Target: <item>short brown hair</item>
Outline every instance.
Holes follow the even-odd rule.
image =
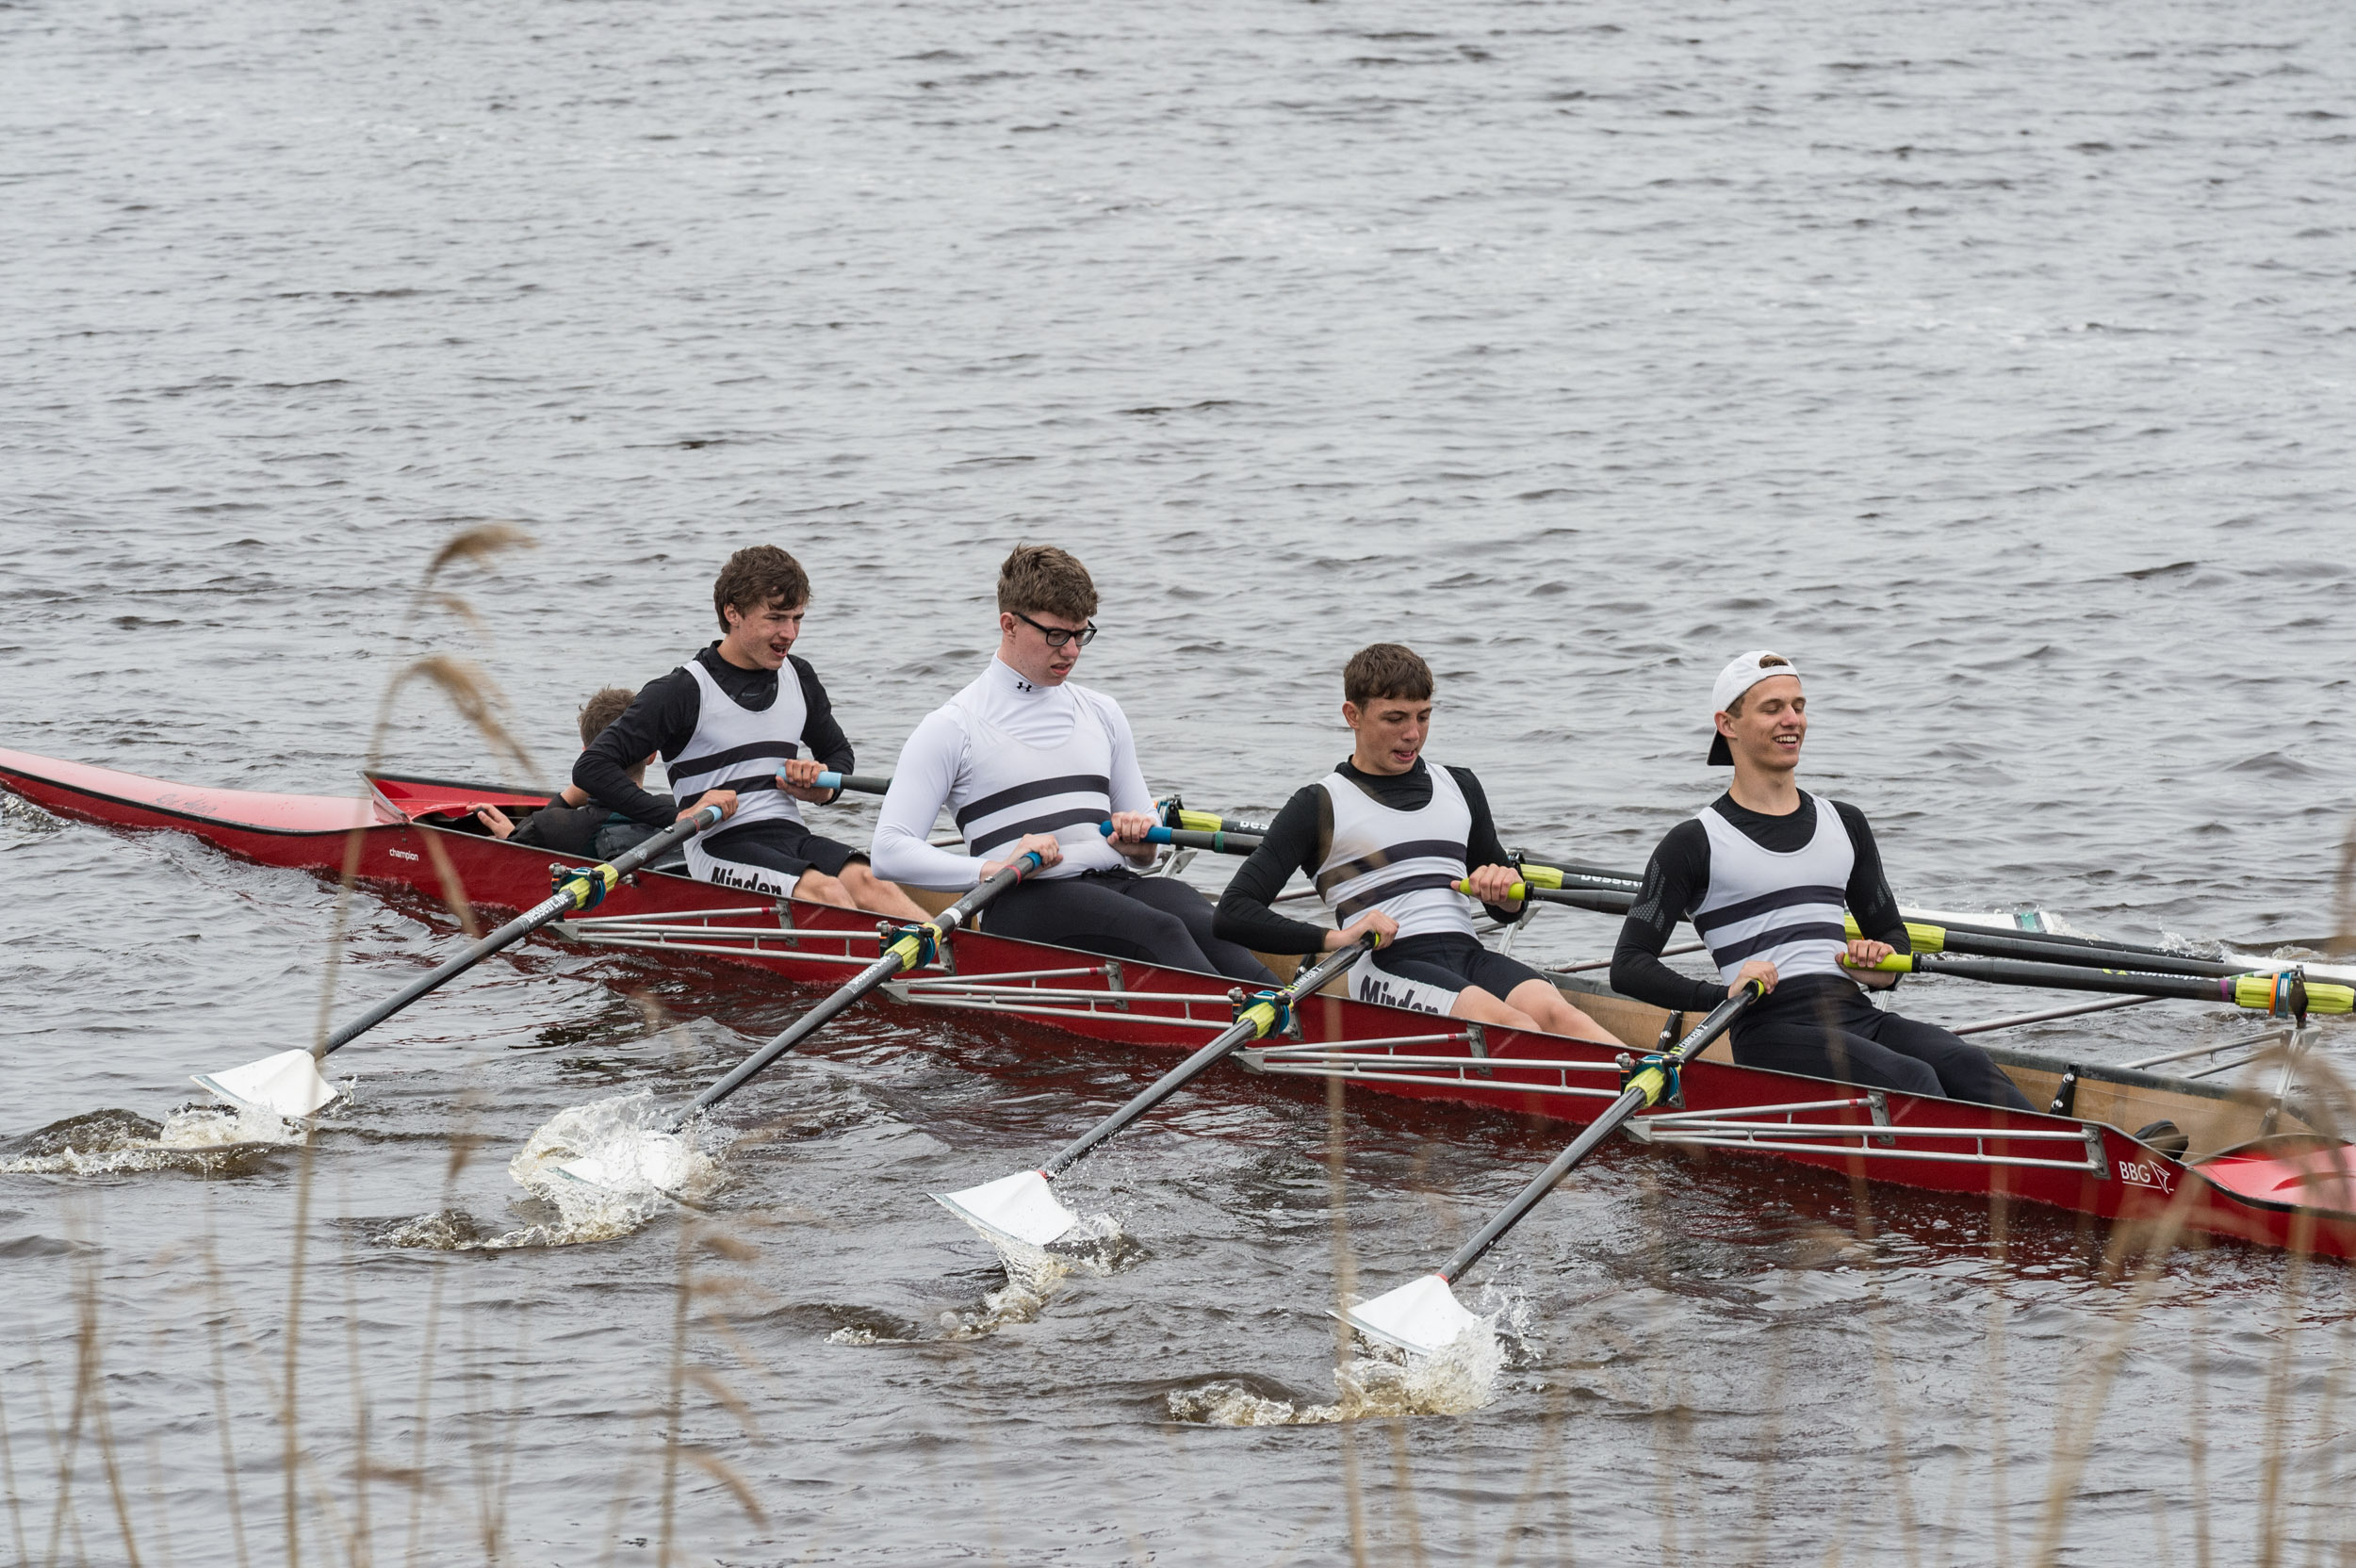
[[[997,602],[1000,612],[1047,613],[1071,621],[1086,622],[1093,616],[1098,606],[1097,592],[1086,568],[1068,552],[1051,546],[1018,545],[1002,564],[997,581]]]
[[[713,583],[714,611],[724,634],[728,629],[728,611],[732,608],[744,615],[774,604],[789,609],[808,604],[811,591],[807,574],[797,561],[782,548],[764,545],[740,549],[731,555]]]
[[[585,749],[607,728],[616,722],[635,700],[636,694],[626,688],[609,686],[595,693],[579,710],[578,721],[581,743]]]
[[[1346,700],[1361,709],[1378,698],[1390,697],[1420,701],[1432,698],[1435,680],[1427,662],[1412,650],[1399,644],[1378,643],[1359,650],[1348,662],[1343,673]]]
[[[1790,661],[1782,656],[1772,653],[1762,653],[1758,662],[1759,667],[1762,669],[1790,665]],[[1732,700],[1726,710],[1729,717],[1740,717],[1750,691],[1746,689]]]

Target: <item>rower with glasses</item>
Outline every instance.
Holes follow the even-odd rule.
[[[1043,869],[996,898],[986,920],[992,935],[1043,942],[1268,986],[1277,979],[1248,949],[1215,936],[1211,905],[1200,892],[1173,878],[1144,875],[1159,852],[1147,837],[1156,821],[1127,718],[1113,698],[1068,680],[1084,648],[1095,636],[1096,589],[1082,563],[1053,546],[1020,546],[1004,561],[997,582],[999,646],[982,675],[922,722],[904,746],[881,810],[871,851],[877,874],[903,884],[944,890],[976,886],[1028,851],[1039,852]],[[933,825],[945,805],[963,838],[963,854],[929,842]]]

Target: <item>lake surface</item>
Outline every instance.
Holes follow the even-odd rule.
[[[2036,905],[2110,936],[2268,941],[2334,930],[2351,800],[2356,44],[2332,4],[1397,4],[285,7],[26,3],[1,9],[0,745],[211,786],[349,791],[390,680],[433,652],[480,660],[544,781],[563,776],[586,693],[654,678],[710,637],[709,580],[733,547],[784,544],[816,580],[808,653],[870,769],[989,655],[994,565],[1021,539],[1078,551],[1104,596],[1082,676],[1126,705],[1153,783],[1203,807],[1265,812],[1343,754],[1338,666],[1366,641],[1408,641],[1441,675],[1435,756],[1480,771],[1510,843],[1628,866],[1723,785],[1703,764],[1711,675],[1742,647],[1784,650],[1810,678],[1809,781],[1869,812],[1902,898],[1954,908]],[[724,1563],[2013,1560],[2335,1560],[2348,1539],[2348,1276],[2236,1247],[2173,1254],[2140,1296],[2076,1218],[1874,1188],[1868,1219],[1845,1182],[1613,1145],[1496,1253],[1482,1277],[1516,1329],[1487,1404],[1459,1414],[1235,1426],[1333,1403],[1335,1282],[1412,1278],[1548,1157],[1562,1135],[1489,1117],[1213,1081],[1076,1175],[1132,1242],[1033,1311],[994,1313],[999,1267],[923,1194],[1024,1166],[1159,1065],[1025,1027],[870,1006],[741,1097],[714,1212],[591,1246],[466,1249],[539,1223],[505,1160],[561,1108],[638,1088],[684,1095],[812,999],[758,978],[541,945],[484,967],[336,1059],[361,1085],[311,1153],[249,1150],[217,1169],[0,1174],[1,1549],[36,1560],[234,1563],[305,1561]],[[160,1120],[208,1070],[311,1038],[337,917],[335,887],[192,845],[60,822],[0,807],[0,1137],[116,1108]],[[439,905],[359,895],[333,1001],[348,1016],[462,940]],[[1997,1037],[2118,1061],[2258,1026],[2176,1004]],[[406,772],[517,777],[426,683],[391,702],[384,752]],[[447,575],[480,622],[411,593],[440,543],[495,518],[539,543]],[[1553,909],[1520,937],[1523,956],[1599,957],[1614,924]],[[1952,982],[1909,986],[1909,1009],[1953,1022],[2026,1007]],[[2080,1469],[2058,1426],[2099,1408]]]

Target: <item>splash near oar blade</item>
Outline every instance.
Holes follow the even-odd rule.
[[[1327,1311],[1378,1340],[1417,1355],[1437,1356],[1470,1330],[1486,1325],[1456,1302],[1450,1286],[1530,1212],[1591,1152],[1639,1111],[1678,1095],[1679,1071],[1728,1028],[1765,991],[1755,980],[1717,1007],[1670,1051],[1623,1062],[1623,1091],[1567,1148],[1436,1270],[1407,1285],[1372,1300]]]
[[[338,1095],[318,1070],[318,1062],[488,956],[569,913],[596,906],[622,880],[674,846],[723,820],[722,810],[713,805],[695,811],[609,862],[582,868],[557,868],[555,890],[545,900],[339,1028],[311,1049],[286,1052],[217,1073],[194,1075],[194,1083],[244,1107],[270,1112],[291,1119],[311,1116]]]
[[[1375,1298],[1328,1312],[1372,1340],[1415,1354],[1436,1356],[1445,1352],[1467,1332],[1483,1327],[1486,1320],[1461,1306],[1446,1278],[1433,1272]]]
[[[882,936],[882,954],[860,972],[809,1009],[790,1026],[759,1048],[661,1127],[637,1129],[610,1146],[546,1168],[567,1181],[615,1195],[675,1188],[690,1168],[693,1152],[683,1135],[695,1119],[739,1090],[761,1071],[885,982],[931,961],[954,933],[992,899],[1040,867],[1040,855],[1029,851],[954,904],[923,923],[887,929]]]
[[[335,1100],[340,1093],[319,1070],[318,1060],[309,1050],[294,1049],[215,1073],[194,1075],[193,1081],[212,1093],[241,1107],[268,1112],[294,1119],[310,1116]]]
[[[941,1204],[992,1241],[1009,1240],[1039,1249],[1048,1246],[1081,1223],[1080,1217],[1063,1205],[1055,1197],[1044,1172],[1031,1169],[955,1193],[931,1195]]]
[[[1008,1237],[1040,1248],[1069,1232],[1080,1219],[1055,1199],[1048,1184],[1241,1046],[1285,1026],[1294,1007],[1356,962],[1368,948],[1364,940],[1334,951],[1284,988],[1242,998],[1234,1022],[1157,1081],[1066,1146],[1039,1169],[1022,1172],[956,1193],[931,1196],[991,1240]]]

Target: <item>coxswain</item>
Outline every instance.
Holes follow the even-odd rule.
[[[877,873],[908,885],[941,890],[973,888],[1024,853],[1036,850],[1043,867],[991,904],[985,925],[992,935],[1042,942],[1268,986],[1276,977],[1245,948],[1216,938],[1208,899],[1174,877],[1144,875],[1159,852],[1146,836],[1156,823],[1128,720],[1117,701],[1068,678],[1096,630],[1097,592],[1083,564],[1057,547],[1025,545],[1005,559],[997,581],[999,647],[981,676],[922,721],[903,748],[880,812],[871,852]],[[942,807],[950,809],[965,844],[961,855],[927,841]]]
[[[713,583],[714,609],[723,634],[687,662],[642,689],[621,716],[597,735],[577,760],[572,780],[587,796],[645,825],[660,827],[709,802],[728,813],[721,825],[686,842],[687,868],[698,879],[759,893],[862,909],[902,920],[923,920],[925,912],[897,888],[873,874],[861,852],[812,831],[802,819],[801,803],[828,803],[841,792],[817,787],[819,774],[851,772],[855,755],[810,662],[790,652],[803,627],[811,586],[801,564],[780,547],[758,545],[733,553]],[[676,802],[648,793],[630,776],[651,755],[661,755]]]
[[[1499,923],[1519,919],[1522,901],[1507,896],[1519,877],[1499,840],[1483,789],[1468,768],[1429,765],[1422,753],[1431,730],[1435,679],[1426,661],[1405,646],[1383,642],[1358,651],[1344,668],[1342,717],[1354,735],[1353,754],[1322,779],[1295,792],[1226,890],[1218,906],[1217,934],[1264,952],[1311,954],[1336,949],[1374,934],[1380,944],[1352,967],[1349,985],[1354,997],[1488,1024],[1609,1041],[1612,1037],[1534,968],[1485,947],[1475,933],[1474,898]],[[1270,904],[1295,871],[1307,874],[1333,914],[1337,929],[1276,915]]]
[[[1802,680],[1791,659],[1755,650],[1734,659],[1716,678],[1710,764],[1734,767],[1730,788],[1693,818],[1672,827],[1655,850],[1619,939],[1611,972],[1615,990],[1696,1018],[1757,979],[1768,991],[1733,1026],[1731,1051],[1740,1065],[2028,1111],[2035,1108],[1985,1053],[1946,1030],[1877,1007],[1865,991],[1896,984],[1897,975],[1867,972],[1885,956],[1912,949],[1869,825],[1859,808],[1801,791],[1794,780],[1808,725]],[[1720,973],[1714,984],[1669,970],[1659,956],[1678,920],[1690,920]],[[1844,933],[1844,906],[1862,935],[1852,940]]]

